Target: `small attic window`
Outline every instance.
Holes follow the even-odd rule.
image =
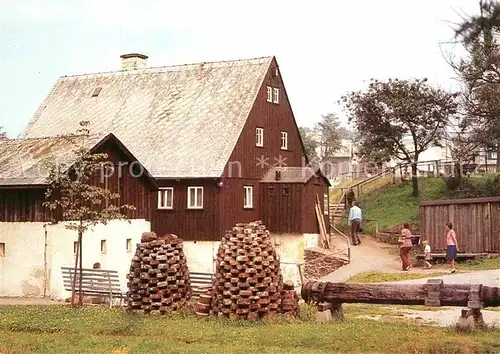
[[[96,87],[98,88],[95,88],[92,94],[92,97],[97,97],[100,93],[102,90],[102,88],[100,87]]]

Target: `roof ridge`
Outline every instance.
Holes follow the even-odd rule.
[[[63,75],[58,78],[60,79],[100,75],[120,74],[127,75],[139,74],[153,72],[158,72],[163,70],[168,71],[167,69],[177,69],[190,68],[202,65],[210,66],[220,64],[235,64],[245,62],[249,62],[248,65],[257,65],[257,63],[249,63],[253,61],[264,60],[272,60],[275,56],[261,56],[263,57],[258,57],[242,59],[229,60],[207,61],[206,62],[202,61],[198,62],[182,64],[169,65],[150,67],[146,67],[141,69],[133,70],[118,70],[87,73],[68,75]]]
[[[21,141],[40,140],[47,140],[67,138],[76,137],[82,137],[86,135],[84,134],[60,134],[62,135],[48,136],[38,137],[20,138],[4,139],[0,139],[0,142],[17,142]],[[103,137],[107,134],[101,134],[96,133],[88,135],[88,137],[93,138],[97,138],[101,136]]]

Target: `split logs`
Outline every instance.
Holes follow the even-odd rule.
[[[217,254],[215,280],[212,292],[211,313],[220,317],[229,318],[254,320],[281,312],[283,289],[283,281],[279,261],[269,232],[261,222],[254,222],[246,224],[238,224],[222,238]]]
[[[190,278],[186,260],[183,250],[183,241],[174,235],[168,235],[159,239],[149,237],[151,241],[139,243],[132,261],[128,275],[127,310],[132,312],[157,313],[163,314],[180,309],[191,296]]]
[[[302,285],[301,296],[305,302],[323,303],[324,302],[336,304],[343,303],[401,304],[412,305],[449,306],[467,306],[472,308],[494,306],[500,306],[500,288],[471,284],[444,284],[441,279],[432,279],[426,284],[363,284],[355,283],[351,284],[326,282],[309,282]]]
[[[284,283],[284,287],[282,301],[282,311],[284,314],[294,316],[298,314],[299,307],[298,302],[298,297],[296,291],[295,291],[293,282],[288,281]]]

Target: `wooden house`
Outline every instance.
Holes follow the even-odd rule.
[[[120,71],[60,77],[18,138],[0,146],[23,153],[17,157],[23,163],[40,158],[47,149],[63,156],[67,149],[63,137],[78,131],[80,121],[88,121],[91,135],[106,137],[88,148],[108,152],[115,165],[137,165],[124,178],[106,182],[105,186],[123,194],[123,201],[139,207],[129,219],[145,221],[133,230],[103,231],[92,246],[96,251],[83,250],[88,262],[99,259],[110,268],[120,268],[120,274],[124,276],[134,244],[142,231],[154,231],[158,234],[174,233],[185,240],[184,246],[191,269],[210,272],[217,242],[226,230],[237,223],[263,219],[272,233],[288,236],[293,241],[280,243],[291,250],[301,249],[320,232],[315,213],[315,204],[318,199],[322,210],[328,210],[328,180],[310,169],[276,58],[272,57],[151,68],[147,67],[147,56],[140,54],[122,55],[122,67]],[[0,166],[0,235],[12,235],[15,223],[45,222],[47,218],[42,207],[44,182],[39,179],[24,178],[20,183],[15,182],[15,162]],[[116,235],[116,247],[103,247],[106,235]],[[280,168],[284,178],[282,182],[271,181],[269,176],[273,176]],[[282,189],[281,194],[269,194],[272,188]],[[72,262],[65,257],[64,266]],[[138,234],[131,238],[130,231]]]
[[[223,232],[238,222],[257,220],[263,217],[260,181],[272,166],[287,167],[307,167],[307,159],[277,62],[274,57],[154,68],[146,68],[147,57],[140,54],[122,55],[122,71],[61,77],[20,136],[22,138],[37,138],[75,132],[79,120],[89,121],[91,131],[97,133],[113,133],[151,173],[160,189],[150,195],[152,210],[151,217],[152,229],[159,234],[176,233],[186,240],[207,241],[219,240]],[[310,233],[319,231],[314,215],[314,199],[310,197],[308,205],[294,202],[295,214],[302,214],[302,209],[307,209],[311,216],[307,229]],[[328,187],[324,185],[319,197],[322,204]],[[269,215],[269,209],[266,216],[269,220],[278,219],[280,215]],[[304,228],[288,228],[290,232],[300,233]]]
[[[55,137],[0,140],[0,296],[50,296],[56,299],[64,299],[65,295],[60,267],[74,264],[75,245],[77,238],[77,233],[66,228],[60,213],[50,211],[42,205],[45,200],[49,174],[48,164],[54,162],[60,166],[71,167],[75,160],[74,150],[80,147],[85,147],[92,153],[107,154],[106,168],[98,171],[91,181],[92,184],[120,194],[119,205],[130,204],[135,206],[135,210],[131,210],[126,213],[127,220],[112,221],[106,226],[100,225],[85,232],[83,236],[83,255],[84,267],[91,267],[94,262],[100,262],[104,268],[118,269],[124,289],[126,282],[125,278],[136,243],[140,242],[141,232],[149,230],[152,211],[150,194],[158,189],[153,178],[122,143],[111,133],[104,136],[92,136],[84,139],[80,136],[61,136]]]
[[[96,174],[92,182],[95,186],[100,186],[120,195],[120,199],[116,202],[121,205],[128,204],[135,205],[135,210],[127,211],[129,219],[143,219],[147,220],[151,219],[150,192],[157,190],[157,186],[153,178],[117,138],[112,133],[102,137],[92,137],[87,139],[77,136],[63,136],[48,138],[16,139],[0,140],[0,222],[47,222],[56,221],[57,217],[41,204],[45,201],[45,193],[49,185],[49,161],[70,168],[75,159],[73,151],[79,147],[81,143],[92,153],[107,155],[107,167],[114,170]]]

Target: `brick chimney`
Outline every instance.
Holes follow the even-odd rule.
[[[147,56],[143,54],[136,53],[132,53],[130,54],[124,54],[119,57],[122,59],[122,70],[124,71],[128,71],[142,69],[146,67],[147,67],[147,62],[148,56]]]

